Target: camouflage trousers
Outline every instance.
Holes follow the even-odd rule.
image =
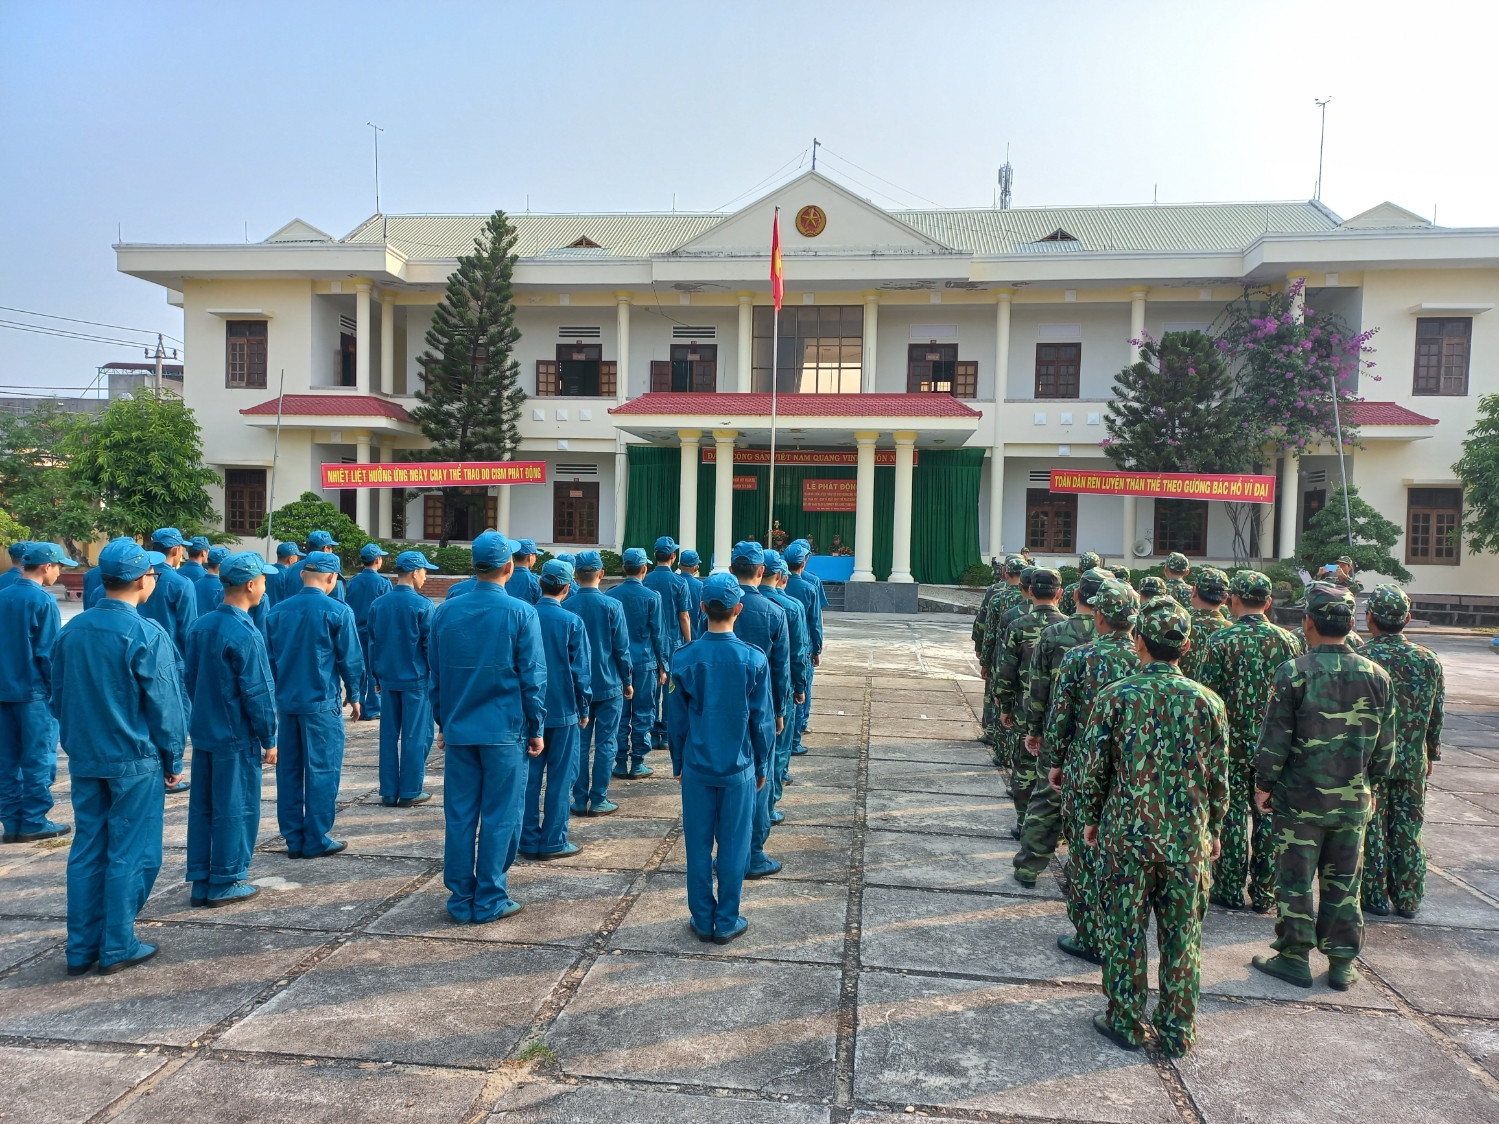
[[[1083,825],[1076,811],[1071,777],[1064,779],[1062,807],[1062,834],[1069,844],[1065,870],[1067,886],[1067,912],[1080,944],[1097,953],[1101,947],[1100,920],[1103,889],[1103,857],[1099,847],[1084,845],[1082,838]]]
[[[986,689],[982,711],[980,742],[987,745],[997,748],[999,729],[998,717],[991,694]]]
[[[1329,958],[1353,958],[1359,953],[1363,939],[1364,923],[1359,900],[1359,884],[1362,867],[1364,827],[1329,827],[1277,817],[1275,830],[1280,847],[1276,863],[1275,880],[1278,917],[1273,948],[1293,958],[1305,959],[1310,948],[1317,947]],[[1319,901],[1314,904],[1313,881],[1317,883]]]
[[[1061,791],[1051,786],[1046,776],[1038,771],[1031,796],[1024,813],[1021,846],[1013,860],[1015,868],[1034,877],[1039,875],[1047,866],[1058,845],[1063,826],[1062,808],[1064,799]]]
[[[1242,905],[1243,888],[1248,882],[1250,901],[1256,909],[1268,910],[1275,902],[1274,888],[1276,839],[1272,817],[1261,813],[1253,806],[1254,772],[1252,762],[1231,760],[1228,767],[1229,806],[1221,830],[1222,854],[1214,865],[1212,900],[1221,904]]]
[[[1419,908],[1424,893],[1425,855],[1421,837],[1424,816],[1425,776],[1420,774],[1414,779],[1382,780],[1375,785],[1376,803],[1373,817],[1366,829],[1364,845],[1364,868],[1361,897],[1364,908],[1394,908],[1413,912]]]
[[[1145,1010],[1149,994],[1147,936],[1151,913],[1155,914],[1160,955],[1159,982],[1160,998],[1152,1019],[1164,1049],[1177,1054],[1185,1052],[1195,1040],[1195,1013],[1199,994],[1202,921],[1205,910],[1206,864],[1150,862],[1108,848],[1101,856],[1105,911],[1100,918],[1104,989],[1108,1000],[1107,1019],[1116,1032],[1134,1044],[1143,1040]]]
[[[1022,831],[1033,790],[1037,782],[1037,757],[1030,754],[1026,749],[1024,743],[1024,735],[1016,730],[1010,730],[1013,741],[1013,758],[1010,780],[1010,787],[1012,799]]]

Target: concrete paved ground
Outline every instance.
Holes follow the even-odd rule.
[[[165,864],[141,931],[162,948],[155,961],[113,977],[65,978],[61,951],[66,845],[0,848],[0,1120],[17,1121],[718,1121],[749,1124],[887,1121],[918,1115],[970,1120],[1163,1121],[1491,1121],[1499,1118],[1499,714],[1486,638],[1431,634],[1449,669],[1448,750],[1434,777],[1427,834],[1432,853],[1427,902],[1417,922],[1371,922],[1362,983],[1348,993],[1286,988],[1247,967],[1272,936],[1269,919],[1213,911],[1207,919],[1199,1048],[1184,1060],[1120,1052],[1093,1033],[1089,1016],[1101,1007],[1099,972],[1055,949],[1066,922],[1054,869],[1028,892],[1010,878],[1012,812],[1001,781],[974,740],[979,693],[966,639],[971,617],[832,618],[811,733],[769,850],[787,863],[782,876],[746,885],[747,935],[730,946],[701,945],[687,933],[675,785],[663,778],[615,784],[620,813],[575,824],[580,855],[554,864],[516,864],[512,893],[527,906],[517,917],[479,928],[451,925],[443,909],[440,757],[434,761],[433,805],[400,811],[377,803],[374,728],[352,728],[337,835],[352,841],[348,854],[310,863],[277,857],[270,777],[255,902],[225,910],[189,910],[182,879],[186,797],[168,799]],[[59,817],[70,819],[65,774],[58,784]]]

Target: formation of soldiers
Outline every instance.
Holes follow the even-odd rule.
[[[1063,588],[1059,573],[1014,553],[999,562],[972,629],[974,647],[986,684],[981,736],[1007,777],[1017,815],[1014,878],[1032,888],[1064,840],[1069,932],[1057,938],[1062,951],[1102,966],[1108,1008],[1094,1018],[1095,1029],[1125,1049],[1138,1049],[1146,1035],[1146,930],[1154,912],[1161,955],[1159,1002],[1151,1020],[1163,1051],[1182,1055],[1194,1042],[1202,921],[1209,901],[1226,909],[1276,913],[1274,955],[1253,958],[1253,967],[1299,987],[1312,987],[1311,948],[1327,956],[1329,986],[1344,991],[1356,982],[1364,912],[1412,918],[1421,906],[1425,866],[1421,838],[1426,779],[1440,754],[1444,680],[1437,656],[1405,637],[1411,601],[1396,585],[1381,585],[1367,599],[1368,642],[1355,632],[1352,562],[1341,558],[1305,589],[1301,625],[1294,633],[1271,622],[1272,582],[1262,572],[1193,568],[1183,554],[1167,558],[1166,578],[1146,577],[1133,589],[1127,571],[1105,570],[1098,554],[1083,552],[1077,581]]]

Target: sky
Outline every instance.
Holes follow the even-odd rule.
[[[731,210],[804,169],[813,136],[824,144],[818,168],[884,207],[989,206],[1008,145],[1016,205],[1309,199],[1317,177],[1320,98],[1329,97],[1322,200],[1345,217],[1388,199],[1448,226],[1499,225],[1492,60],[1499,10],[1493,2],[1154,2],[766,2],[379,3],[73,3],[66,0],[5,0],[0,22],[0,387],[84,388],[102,362],[144,358],[135,342],[183,333],[162,289],[116,273],[112,243],[258,241],[295,216],[340,237],[375,211],[371,121],[381,126],[380,193],[384,212]],[[7,325],[63,328],[121,342],[64,339]]]

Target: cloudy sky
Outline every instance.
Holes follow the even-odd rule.
[[[382,125],[381,192],[385,212],[523,210],[729,210],[803,167],[813,135],[826,144],[819,167],[883,206],[989,206],[1007,144],[1015,171],[1015,205],[1310,198],[1317,174],[1318,97],[1329,97],[1323,201],[1346,216],[1389,198],[1446,226],[1499,225],[1492,55],[1499,10],[1493,2],[1223,2],[967,3],[950,0],[770,3],[409,3],[99,4],[13,0],[0,8],[0,321],[136,340],[141,330],[181,335],[180,317],[156,288],[114,272],[113,241],[257,241],[294,216],[341,236],[374,211],[370,120]],[[100,362],[141,357],[139,347],[39,334],[0,324],[0,386],[85,387]],[[33,314],[116,324],[104,329]]]

